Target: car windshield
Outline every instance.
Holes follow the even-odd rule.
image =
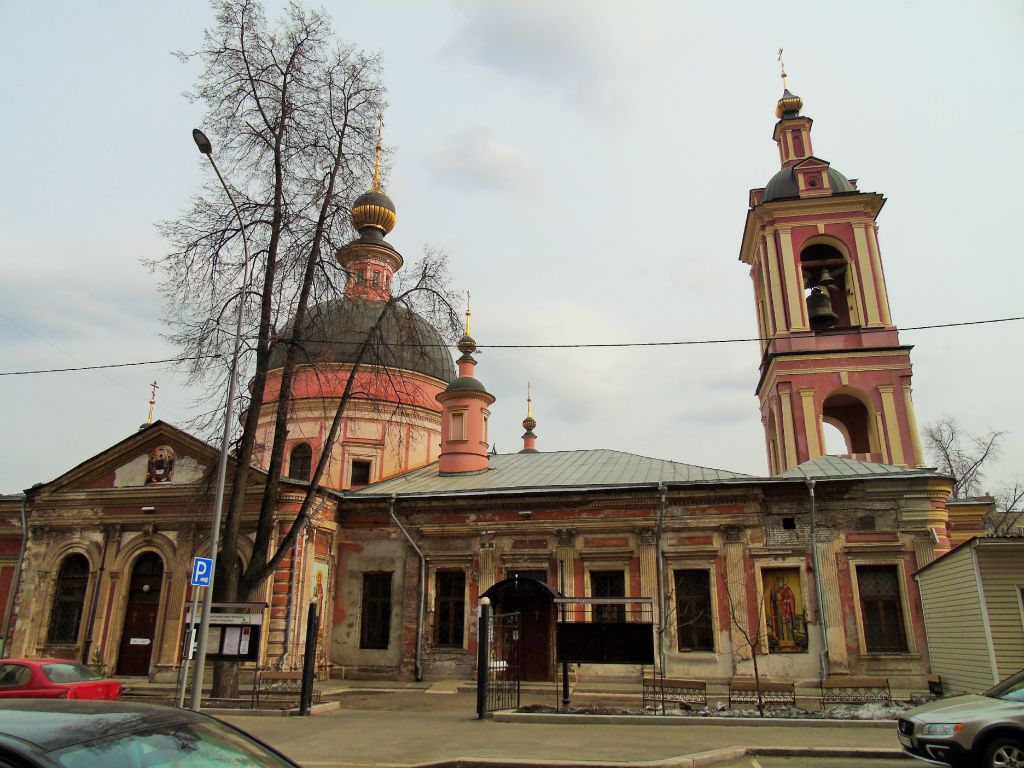
[[[43,673],[53,683],[74,683],[101,680],[102,678],[96,674],[89,668],[83,665],[69,662],[63,662],[40,665]]]
[[[986,696],[1019,702],[1024,702],[1024,669],[1022,671],[1006,679],[985,693]]]
[[[233,766],[239,768],[294,768],[294,764],[278,756],[245,735],[214,721],[160,725],[154,728],[119,734],[57,750],[50,754],[57,764],[66,768],[210,768],[216,766]]]

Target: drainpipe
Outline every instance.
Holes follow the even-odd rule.
[[[93,627],[100,597],[103,575],[105,571],[105,564],[109,543],[109,532],[103,529],[104,542],[90,609],[87,625],[88,634],[83,644],[81,664],[89,665],[89,654],[93,641]]]
[[[422,638],[422,631],[424,620],[426,589],[425,556],[395,514],[396,494],[392,493],[389,499],[389,513],[391,518],[404,535],[418,556],[420,561],[419,577],[420,585],[420,592],[417,619],[415,656],[415,678],[417,682],[422,681],[423,677],[421,660]]]
[[[8,658],[10,645],[9,628],[16,596],[20,585],[27,539],[27,511],[28,497],[27,493],[23,493],[20,513],[22,533],[19,552],[16,568],[10,583],[10,590],[4,615],[0,638],[3,642],[3,646],[0,650],[0,658]]]
[[[659,616],[659,651],[661,671],[661,675],[664,676],[666,663],[664,643],[664,635],[666,627],[664,581],[662,539],[664,517],[666,506],[667,489],[660,480],[658,484],[659,498],[659,509],[656,536],[657,580]]]
[[[816,515],[815,480],[809,478],[805,480],[810,496],[810,529],[812,562],[814,575],[814,587],[815,591],[822,646],[820,657],[820,673],[822,682],[827,679],[829,670],[827,629],[822,594],[816,537]]]

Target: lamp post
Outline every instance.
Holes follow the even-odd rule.
[[[193,138],[199,151],[207,157],[232,205],[239,224],[244,254],[242,282],[238,298],[237,317],[226,407],[224,427],[219,464],[210,543],[211,575],[209,584],[204,595],[198,639],[190,707],[194,712],[200,709],[213,590],[215,578],[230,437],[233,430],[234,404],[243,314],[245,290],[248,282],[249,252],[244,223],[237,205],[212,156],[212,143],[200,129],[193,129]]]

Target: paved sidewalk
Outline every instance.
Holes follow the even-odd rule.
[[[667,727],[646,727],[641,725],[512,723],[475,719],[475,695],[466,692],[438,695],[409,690],[348,692],[340,695],[342,709],[310,718],[233,715],[221,716],[275,746],[308,768],[382,768],[467,759],[507,765],[602,765],[666,761],[663,765],[694,765],[685,757],[727,747],[833,748],[835,754],[856,754],[856,750],[891,751],[897,747],[894,729],[836,725],[771,727],[763,726],[709,725],[689,720]],[[731,763],[741,755],[721,755],[714,763]],[[874,765],[864,757],[864,766]]]

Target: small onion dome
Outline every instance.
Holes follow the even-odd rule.
[[[778,119],[797,117],[803,105],[802,98],[793,94],[787,89],[785,89],[783,95],[777,102],[776,115]]]
[[[532,431],[537,425],[536,420],[531,416],[527,416],[522,422],[523,428],[528,431]]]
[[[457,348],[465,355],[469,355],[477,349],[477,345],[474,339],[467,334],[464,334],[457,343]]]
[[[468,376],[459,376],[446,387],[445,392],[475,392],[486,393],[486,389],[482,383],[474,377]]]
[[[388,196],[379,191],[370,191],[361,195],[354,201],[351,214],[351,219],[354,226],[358,231],[368,228],[376,228],[386,235],[394,228],[397,219],[395,205]]]

